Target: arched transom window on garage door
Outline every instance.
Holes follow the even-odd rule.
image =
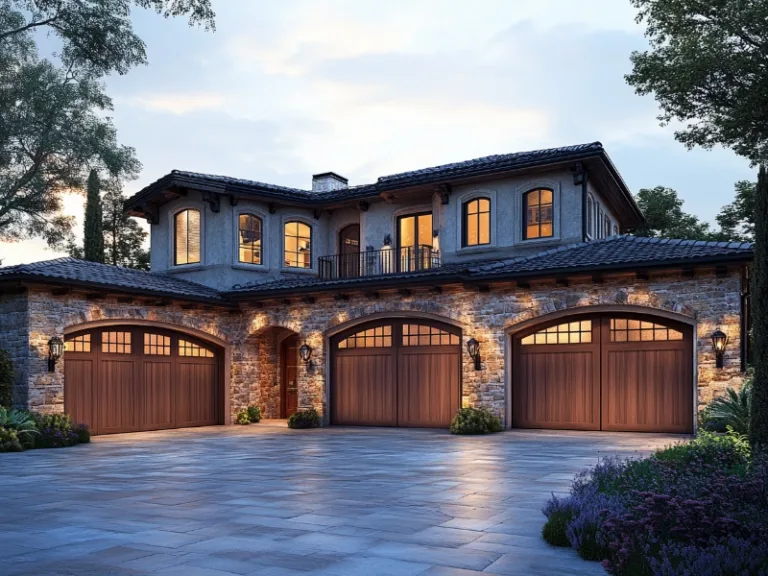
[[[521,345],[570,344],[592,343],[592,320],[581,320],[552,326],[525,337],[521,340]]]

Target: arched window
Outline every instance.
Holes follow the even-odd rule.
[[[606,215],[604,218],[604,237],[608,237],[611,236],[611,222],[610,218]]]
[[[193,209],[187,209],[177,213],[174,218],[174,265],[184,265],[200,263],[201,259],[201,224],[200,211]]]
[[[284,234],[284,266],[296,268],[311,268],[312,264],[311,247],[311,227],[303,222],[295,221],[290,221],[285,223]]]
[[[524,220],[523,225],[524,239],[531,239],[552,237],[554,235],[553,216],[554,212],[553,207],[553,190],[541,188],[529,191],[523,195],[523,209]]]
[[[613,235],[618,235],[619,233],[619,228],[617,224],[614,224],[613,227]]]
[[[491,240],[491,222],[490,213],[491,201],[487,198],[477,198],[464,203],[463,208],[463,239],[462,244],[464,247],[490,244]]]
[[[591,195],[587,195],[587,214],[586,212],[587,220],[587,234],[591,237],[595,237],[594,230],[594,201]]]
[[[238,223],[239,230],[238,234],[239,240],[239,262],[251,264],[262,264],[262,240],[263,228],[262,219],[253,214],[239,214]]]

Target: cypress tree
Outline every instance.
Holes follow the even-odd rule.
[[[755,234],[752,293],[752,322],[754,341],[754,377],[750,427],[750,441],[752,445],[768,448],[768,179],[765,166],[761,164],[755,195]]]
[[[96,262],[104,262],[104,245],[102,215],[99,178],[96,170],[91,170],[87,184],[87,196],[84,227],[84,259]]]

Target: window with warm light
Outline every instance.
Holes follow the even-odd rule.
[[[490,199],[486,198],[477,198],[464,203],[463,208],[463,246],[465,247],[491,244],[491,239],[490,231],[491,225],[490,210],[491,204]]]
[[[239,262],[258,265],[262,264],[262,242],[263,226],[262,219],[255,215],[251,214],[240,214],[238,219],[239,257]]]
[[[553,191],[549,189],[536,189],[525,193],[523,197],[524,215],[524,239],[532,239],[553,237],[554,233],[553,220]]]
[[[196,264],[201,262],[201,226],[200,211],[192,209],[187,209],[176,214],[174,220],[174,265],[181,265]]]
[[[311,227],[303,222],[293,221],[285,223],[284,240],[284,266],[294,268],[304,268],[308,269],[312,267],[311,244]]]

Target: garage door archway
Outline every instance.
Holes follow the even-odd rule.
[[[408,317],[404,318],[381,318],[352,326],[330,337],[332,368],[330,394],[332,424],[349,425],[425,427],[447,427],[460,406],[461,396],[461,331],[456,327],[433,319]]]
[[[111,324],[70,328],[65,335],[64,372],[64,409],[77,423],[87,423],[95,435],[221,424],[225,422],[224,353],[222,348],[191,334],[152,324]]]
[[[530,325],[512,335],[512,399],[511,419],[513,427],[588,430],[690,433],[693,429],[693,329],[691,325],[671,319],[668,314],[663,317],[630,311],[612,310],[601,312],[576,313]]]

